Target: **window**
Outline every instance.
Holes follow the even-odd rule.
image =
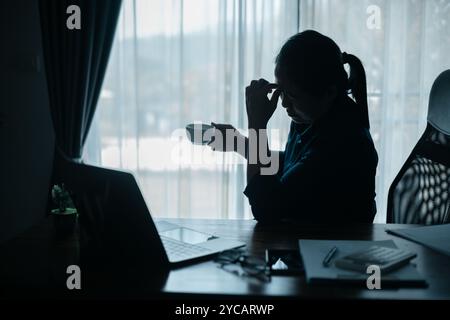
[[[197,121],[206,122],[230,123],[239,128],[246,128],[244,97],[245,86],[253,79],[263,77],[273,81],[274,59],[284,41],[298,30],[298,1],[287,0],[263,1],[190,0],[178,1],[156,0],[124,0],[115,40],[98,108],[85,150],[85,161],[90,163],[131,170],[139,180],[141,188],[154,216],[165,217],[226,218],[251,218],[251,213],[242,193],[245,187],[245,167],[236,155],[212,152],[209,148],[191,145],[185,137],[184,130],[186,124]],[[282,128],[281,132],[272,136],[272,147],[281,149],[287,136],[290,120],[279,109],[271,123],[273,128]]]
[[[135,173],[154,216],[164,217],[227,218],[250,218],[251,214],[242,192],[245,186],[245,167],[235,155],[211,152],[209,148],[192,146],[184,136],[184,125],[196,121],[230,123],[239,128],[246,128],[244,88],[253,79],[265,78],[273,81],[274,59],[284,41],[299,30],[315,29],[333,38],[344,51],[357,55],[364,63],[367,74],[371,130],[380,159],[377,176],[377,222],[385,222],[386,201],[389,186],[425,127],[429,92],[432,83],[439,73],[450,67],[450,1],[405,0],[393,1],[369,0],[124,0],[116,37],[97,111],[85,151],[85,162],[130,170]],[[272,149],[283,149],[289,127],[289,120],[279,107],[268,129],[279,129],[270,136]],[[368,6],[380,8],[380,28],[367,28]]]
[[[411,0],[388,1],[358,0],[302,0],[301,5],[301,29],[315,29],[333,38],[339,45],[342,51],[354,54],[360,58],[365,66],[367,78],[371,132],[379,157],[376,183],[377,187],[377,203],[378,213],[374,222],[385,222],[388,191],[393,180],[426,127],[426,120],[429,92],[434,81],[439,74],[450,67],[450,2],[445,0],[441,1]],[[367,21],[371,12],[367,7],[376,5],[380,10],[381,25],[379,29],[368,28]]]

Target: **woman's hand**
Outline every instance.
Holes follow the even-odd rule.
[[[245,151],[247,140],[248,139],[239,132],[239,131],[229,124],[217,124],[212,122],[211,124],[215,129],[212,140],[208,144],[213,151],[232,152],[237,152],[245,157]]]
[[[246,89],[246,105],[249,128],[256,129],[265,129],[269,120],[276,109],[281,92],[278,88],[277,84],[270,83],[264,79],[257,80],[253,80],[250,85]],[[268,98],[268,94],[274,89],[276,89],[273,93],[271,99]]]

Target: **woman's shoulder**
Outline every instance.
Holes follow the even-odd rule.
[[[332,148],[338,150],[345,150],[348,154],[359,153],[376,153],[373,140],[369,128],[366,128],[362,120],[361,119],[359,107],[352,99],[348,98],[339,105],[334,116],[330,121],[328,126],[323,132],[317,142],[323,146]]]
[[[345,97],[337,106],[335,114],[335,119],[329,127],[332,130],[328,133],[338,132],[342,135],[344,135],[348,138],[353,139],[351,138],[357,139],[358,138],[367,139],[367,134],[369,131],[364,122],[362,118],[363,112],[358,104],[353,100],[349,97]]]

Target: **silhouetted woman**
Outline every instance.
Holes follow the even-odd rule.
[[[255,130],[261,134],[244,138],[249,147],[243,155],[249,158],[247,168],[247,186],[244,193],[248,198],[254,216],[258,221],[269,222],[284,220],[292,220],[315,223],[372,222],[376,212],[375,197],[375,177],[378,158],[369,130],[366,81],[365,72],[361,61],[354,55],[343,53],[333,40],[315,31],[308,30],[295,35],[284,44],[276,59],[275,75],[277,84],[272,84],[263,79],[253,81],[246,89],[246,103],[249,131]],[[275,174],[263,174],[264,165],[259,161],[251,161],[248,152],[255,146],[266,145],[267,137],[265,131],[269,120],[275,111],[279,98],[292,121],[287,143],[284,151],[279,153],[279,167]],[[213,124],[221,131],[232,127],[228,125]],[[345,70],[344,64],[349,64],[350,78]],[[219,149],[216,143],[211,143],[213,149]],[[275,89],[270,99],[267,95]],[[351,92],[353,99],[348,96]]]

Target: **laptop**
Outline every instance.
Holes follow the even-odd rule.
[[[205,258],[223,251],[244,246],[243,242],[222,238],[208,233],[187,228],[165,221],[154,222],[134,176],[130,173],[82,164],[70,162],[64,170],[66,187],[72,194],[77,207],[80,212],[80,222],[86,234],[91,247],[101,248],[102,253],[111,256],[120,256],[130,263],[140,263],[146,261],[153,265],[164,266],[175,266]]]

